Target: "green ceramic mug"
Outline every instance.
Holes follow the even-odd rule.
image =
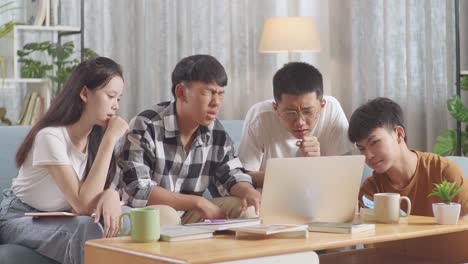
[[[160,213],[158,209],[150,208],[134,208],[129,212],[121,214],[119,221],[119,229],[121,234],[126,236],[130,235],[133,241],[138,242],[148,242],[152,241],[159,240],[160,236]],[[124,232],[122,226],[123,226],[122,221],[126,215],[129,219],[131,224],[129,232]]]

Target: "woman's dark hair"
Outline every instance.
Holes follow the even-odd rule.
[[[43,128],[50,127],[67,126],[75,123],[80,119],[83,109],[83,103],[80,96],[81,89],[86,86],[90,90],[95,90],[103,88],[112,78],[117,77],[123,78],[122,69],[117,63],[110,59],[105,57],[97,57],[82,62],[74,68],[69,78],[64,85],[62,92],[52,101],[49,109],[46,113],[32,128],[20,146],[16,155],[16,164],[18,168],[23,164],[33,145],[37,133]],[[86,178],[95,158],[105,130],[103,127],[95,125],[88,137],[88,155],[86,168],[84,172],[83,182]],[[114,154],[110,163],[105,185],[106,190],[109,187],[116,173],[116,162]]]

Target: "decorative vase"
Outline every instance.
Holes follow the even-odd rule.
[[[460,215],[461,205],[457,203],[452,203],[448,204],[444,203],[433,203],[432,205],[434,216],[438,224],[447,225],[452,225],[457,224]]]

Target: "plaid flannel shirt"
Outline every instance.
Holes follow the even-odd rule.
[[[142,112],[130,122],[130,129],[120,153],[118,163],[121,169],[122,181],[125,186],[125,191],[129,196],[129,205],[133,207],[145,207],[154,186],[157,185],[170,191],[185,194],[201,195],[210,186],[210,192],[215,196],[228,196],[230,188],[238,182],[247,182],[252,183],[252,178],[246,174],[239,159],[234,154],[233,142],[217,119],[208,126],[200,126],[190,148],[190,152],[186,153],[180,139],[176,119],[175,102],[165,102],[155,105],[150,109]]]

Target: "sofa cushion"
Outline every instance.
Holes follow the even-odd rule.
[[[244,120],[220,120],[221,123],[225,130],[229,135],[234,142],[235,148],[237,150],[240,143],[242,133],[243,125]]]
[[[364,167],[362,176],[361,181],[361,186],[364,183],[367,178],[373,175],[373,169],[372,169],[366,164],[364,164]]]
[[[31,127],[29,126],[0,126],[0,190],[10,188],[12,179],[17,176],[17,170],[15,162],[15,158],[16,152],[22,142],[29,131]],[[0,202],[2,199],[4,195],[0,195]]]
[[[12,179],[17,176],[17,170],[15,162],[15,158],[16,152],[25,137],[31,128],[30,126],[0,126],[0,185],[0,190],[2,190],[10,188]],[[31,263],[42,264],[55,264],[59,263],[37,253],[33,250],[19,245],[9,244],[0,245],[0,263],[5,264],[13,263],[18,264],[27,264]],[[0,194],[0,202],[4,196]]]
[[[37,264],[57,264],[58,262],[46,257],[41,255],[37,253],[33,250],[19,245],[9,244],[0,245],[0,263],[5,264],[28,264],[32,263]]]
[[[455,162],[462,171],[464,175],[464,177],[468,177],[468,157],[456,156],[446,156],[446,158]]]

